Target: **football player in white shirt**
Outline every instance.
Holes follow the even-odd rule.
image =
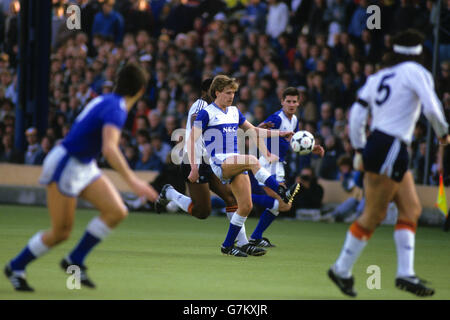
[[[284,186],[279,184],[275,179],[266,169],[262,168],[257,158],[252,155],[243,155],[238,153],[237,131],[239,127],[247,131],[251,129],[253,133],[260,137],[264,134],[268,137],[277,135],[289,138],[293,135],[292,131],[267,130],[260,128],[256,128],[247,121],[237,107],[231,105],[238,86],[234,79],[223,75],[219,75],[214,78],[210,88],[210,94],[215,101],[199,112],[190,135],[187,140],[188,146],[188,153],[191,167],[191,171],[188,178],[191,182],[195,182],[199,177],[199,170],[198,165],[200,155],[196,154],[195,143],[202,134],[205,145],[210,157],[210,165],[215,175],[224,183],[229,183],[234,196],[238,204],[238,209],[231,219],[227,236],[221,248],[222,253],[246,258],[246,254],[234,246],[234,242],[252,208],[251,190],[249,178],[245,171],[251,170],[258,181],[263,183],[277,193],[285,202],[289,202],[296,194],[300,187],[299,183],[288,189]],[[277,156],[270,154],[263,142],[257,145],[261,152],[271,161],[279,160]]]
[[[229,185],[223,184],[213,172],[210,165],[204,157],[198,166],[199,176],[198,180],[193,182],[188,179],[191,169],[189,162],[187,148],[187,143],[185,143],[183,151],[185,156],[180,166],[180,175],[186,182],[189,192],[189,197],[177,191],[172,185],[168,184],[164,185],[155,206],[157,213],[161,212],[170,206],[179,208],[190,215],[199,219],[207,219],[212,211],[211,204],[210,190],[219,196],[225,203],[227,216],[230,220],[238,208],[237,204]],[[202,97],[194,102],[189,111],[186,128],[185,137],[189,137],[192,126],[199,112],[210,104],[211,99],[208,92],[213,79],[209,78],[203,81],[201,86],[202,93]],[[240,250],[249,255],[256,256],[260,256],[265,254],[266,250],[249,243],[245,229],[245,225],[243,225],[237,237],[237,241],[236,245]],[[195,144],[196,154],[202,156],[206,156],[206,150],[202,139],[198,139]]]
[[[408,30],[400,33],[393,38],[393,51],[384,57],[386,67],[368,78],[366,83],[359,91],[357,100],[352,107],[350,117],[350,139],[355,150],[354,167],[365,171],[364,182],[366,204],[362,215],[350,226],[340,255],[328,272],[329,276],[342,292],[352,297],[356,296],[353,284],[352,268],[376,228],[384,218],[390,201],[394,201],[398,209],[398,219],[395,226],[394,237],[397,253],[397,272],[395,282],[396,287],[419,296],[430,296],[434,294],[434,289],[427,287],[424,281],[416,276],[414,269],[414,247],[417,224],[422,208],[416,191],[412,174],[408,169],[408,159],[407,147],[411,142],[413,131],[420,114],[422,104],[424,114],[430,122],[441,144],[449,144],[448,125],[444,116],[442,106],[436,95],[431,74],[421,65],[423,36],[418,31]],[[372,116],[370,134],[366,142],[365,129],[369,110]]]

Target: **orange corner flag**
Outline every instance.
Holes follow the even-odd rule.
[[[447,216],[448,214],[448,210],[446,198],[445,190],[443,182],[443,176],[444,175],[440,174],[439,183],[439,191],[436,204],[434,205],[445,215],[443,216]]]

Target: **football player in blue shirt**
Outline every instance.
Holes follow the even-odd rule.
[[[139,179],[129,167],[119,148],[119,140],[128,112],[144,93],[148,78],[144,70],[134,64],[128,64],[120,70],[113,93],[100,96],[88,103],[77,118],[71,130],[61,144],[52,149],[44,162],[40,182],[47,186],[47,202],[52,224],[49,230],[35,234],[21,252],[6,264],[4,272],[17,291],[35,291],[27,283],[25,273],[26,266],[58,244],[68,239],[73,226],[77,198],[78,196],[90,202],[100,211],[100,215],[92,219],[78,245],[59,263],[65,272],[71,264],[79,267],[81,284],[91,288],[96,286],[87,276],[84,261],[88,253],[101,241],[126,217],[128,212],[118,192],[111,182],[99,169],[95,159],[101,153],[137,195],[144,196],[154,202],[159,194],[145,182]]]
[[[285,203],[278,194],[263,184],[257,182],[254,176],[250,174],[250,178],[252,189],[252,202],[265,208],[254,231],[249,239],[249,243],[261,247],[272,247],[274,246],[267,238],[263,237],[263,233],[270,225],[279,214],[279,213],[291,210],[291,203]],[[299,91],[293,87],[288,87],[283,91],[281,104],[282,108],[267,118],[263,123],[269,125],[273,129],[296,132],[299,128],[296,114],[299,103]],[[285,184],[285,175],[284,162],[288,153],[290,146],[289,140],[283,137],[277,137],[273,138],[268,138],[266,142],[267,148],[271,153],[279,157],[277,161],[269,162],[263,155],[259,159],[260,165],[272,174],[280,184]],[[324,153],[324,148],[316,144],[311,152],[323,157]]]

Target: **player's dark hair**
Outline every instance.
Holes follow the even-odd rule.
[[[119,72],[116,81],[116,87],[114,88],[114,92],[122,96],[135,96],[141,89],[146,87],[148,79],[148,76],[145,70],[136,64],[134,63],[127,63]]]
[[[209,103],[211,103],[213,99],[212,98],[209,93],[209,89],[212,83],[213,79],[214,78],[208,78],[204,80],[203,81],[201,85],[202,97],[202,99]]]
[[[393,45],[398,45],[406,47],[411,47],[423,44],[425,37],[422,33],[417,30],[413,29],[407,29],[396,34],[392,39]],[[421,54],[417,55],[413,55],[403,54],[396,52],[394,52],[392,48],[383,56],[383,65],[387,67],[391,66],[407,61],[414,61],[424,66],[424,48]]]
[[[289,87],[285,89],[282,94],[282,100],[283,100],[288,96],[297,96],[299,98],[300,93],[299,92],[297,88],[293,87]]]

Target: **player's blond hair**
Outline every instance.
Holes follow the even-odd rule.
[[[216,91],[222,92],[225,88],[231,87],[232,89],[236,91],[237,90],[239,86],[235,78],[231,78],[225,75],[217,75],[213,80],[210,87],[209,91],[209,95],[214,99],[216,99]]]

